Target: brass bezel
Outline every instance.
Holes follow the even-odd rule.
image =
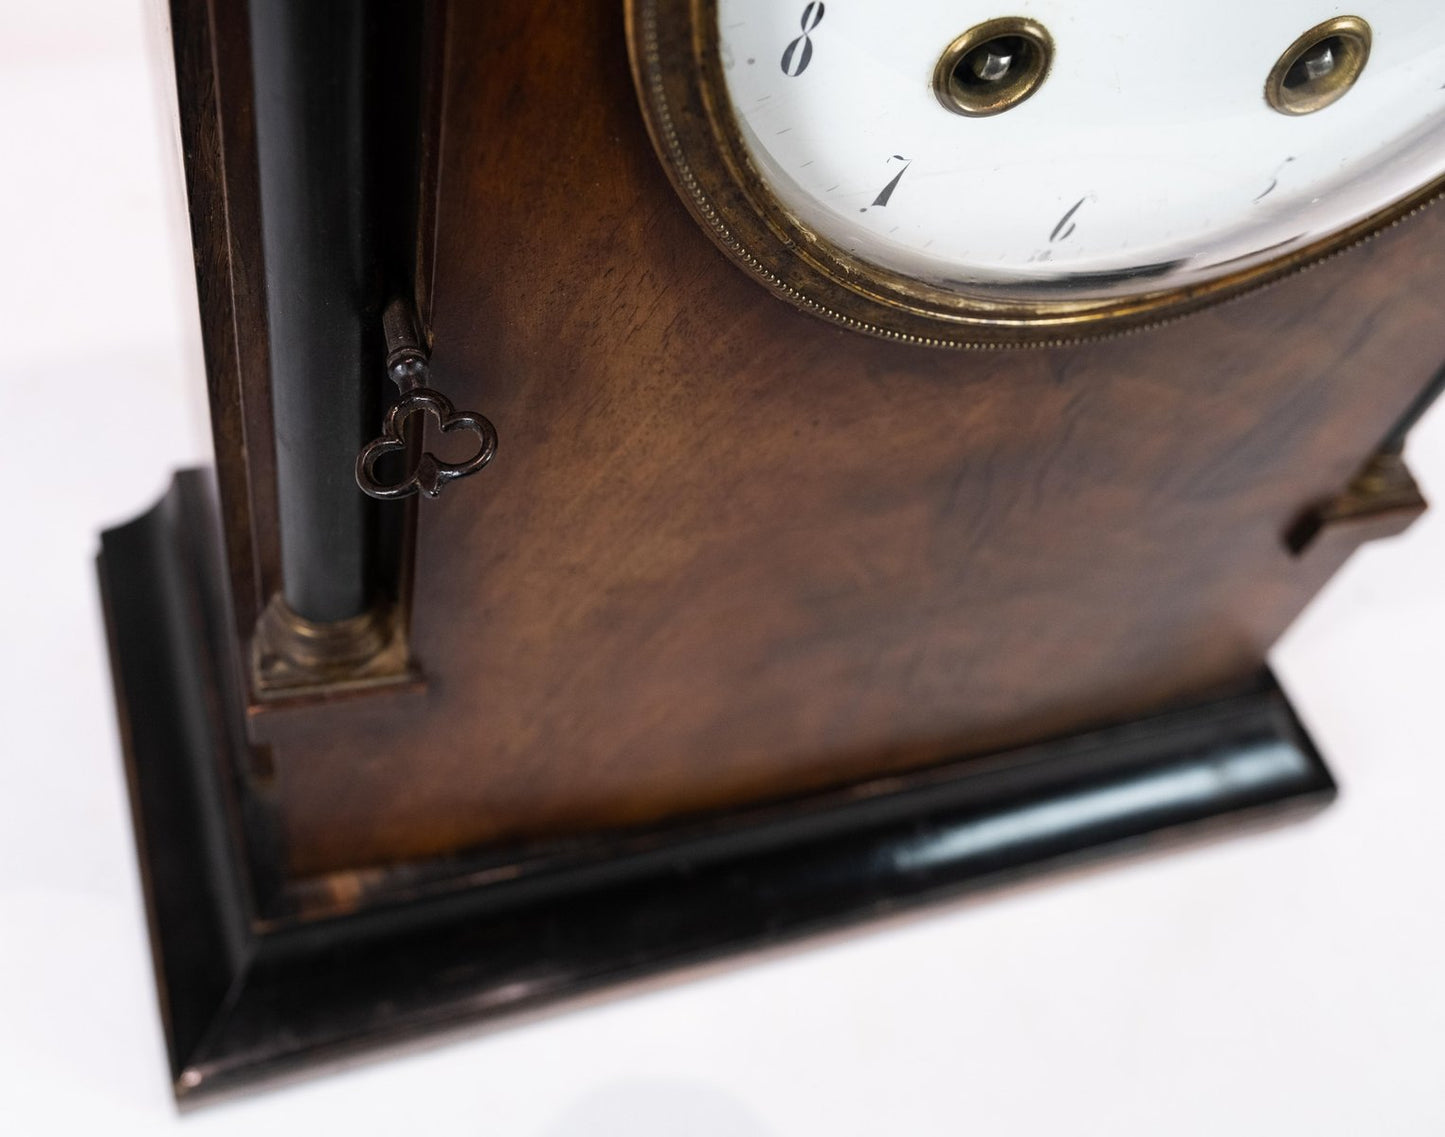
[[[1019,299],[949,292],[856,258],[812,231],[778,201],[751,162],[727,95],[717,37],[716,0],[626,0],[626,33],[631,64],[646,127],[673,186],[704,231],[738,266],[791,305],[842,326],[896,342],[931,347],[968,349],[1066,344],[1153,326],[1280,279],[1360,242],[1433,201],[1445,188],[1442,177],[1349,227],[1304,247],[1203,282],[1131,295],[1074,299]]]
[[[985,117],[1002,113],[1023,102],[1036,92],[1047,77],[1053,61],[1054,47],[1052,38],[1042,23],[1023,17],[1002,17],[976,25],[955,38],[943,52],[934,70],[933,89],[939,103],[951,112],[969,117]],[[1018,38],[1028,44],[1032,54],[1025,69],[1010,82],[991,89],[969,90],[956,81],[957,66],[978,48],[992,41],[1007,37]]]
[[[1265,99],[1278,112],[1293,116],[1310,114],[1333,104],[1354,86],[1369,59],[1372,37],[1370,25],[1359,16],[1340,16],[1320,23],[1297,38],[1275,63],[1265,83]],[[1338,38],[1347,48],[1344,59],[1315,86],[1307,90],[1297,90],[1286,87],[1285,82],[1290,71],[1309,49],[1329,38]]]

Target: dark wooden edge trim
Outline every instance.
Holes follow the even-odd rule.
[[[490,899],[487,885],[275,931],[258,922],[239,834],[256,835],[237,815],[227,775],[245,760],[240,708],[227,692],[227,607],[214,513],[202,474],[188,473],[150,514],[104,535],[100,567],[156,969],[176,1095],[185,1101],[438,1030],[513,1015],[619,983],[754,950],[1107,854],[1154,847],[1201,831],[1311,810],[1333,798],[1335,785],[1272,675],[1263,674],[1245,691],[1077,737],[881,782],[831,799],[827,809],[805,801],[748,824],[678,840],[609,873],[577,867],[553,873],[548,888]]]
[[[250,886],[239,870],[230,794],[223,785],[233,761],[245,755],[241,709],[226,693],[236,689],[230,645],[218,534],[207,531],[218,513],[209,479],[194,471],[178,476],[162,502],[135,522],[104,532],[98,566],[133,817],[139,849],[157,982],[172,1070],[178,1076],[211,1027],[238,974],[244,974],[252,951]],[[199,547],[210,547],[215,559],[203,567],[195,562]]]
[[[228,572],[238,634],[248,636],[266,598],[279,586],[279,559],[267,337],[260,246],[247,21],[245,4],[213,4],[211,0],[169,0],[180,143],[184,162],[187,203],[196,270],[197,293],[220,496],[228,537]]]

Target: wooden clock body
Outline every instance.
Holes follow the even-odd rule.
[[[437,386],[497,424],[499,456],[482,474],[381,523],[406,663],[384,679],[267,690],[257,673],[257,627],[284,580],[276,433],[248,21],[244,8],[217,0],[174,0],[178,85],[217,449],[217,498],[192,475],[148,518],[107,535],[102,567],[178,1092],[209,1090],[361,1043],[498,1012],[861,916],[1195,821],[1321,801],[1330,781],[1264,669],[1267,649],[1361,539],[1401,528],[1423,505],[1398,460],[1399,431],[1445,359],[1445,215],[1428,208],[1340,255],[1253,293],[1161,326],[1070,347],[946,352],[890,343],[827,324],[775,299],[715,250],[669,184],[639,114],[619,6],[611,1],[432,5],[422,35],[419,145],[401,169],[419,185],[413,288]],[[1198,774],[1205,782],[1009,842],[970,837],[982,817],[996,820],[1137,781]],[[1283,756],[1278,765],[1228,766],[1242,754]]]

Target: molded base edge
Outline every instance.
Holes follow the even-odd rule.
[[[1245,691],[1121,725],[990,757],[970,759],[767,810],[697,841],[682,834],[636,864],[562,870],[549,888],[500,903],[481,886],[281,929],[259,920],[245,853],[242,797],[232,781],[247,759],[215,513],[207,475],[190,470],[151,513],[103,535],[100,570],[152,944],[175,1092],[183,1101],[444,1028],[523,1012],[599,988],[820,932],[1052,868],[1172,841],[1199,831],[1313,810],[1333,798],[1335,785],[1272,675],[1263,672]]]

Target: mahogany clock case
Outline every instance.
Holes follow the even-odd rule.
[[[360,197],[355,221],[376,237],[374,293],[344,317],[361,330],[332,376],[338,401],[298,401],[290,364],[327,330],[295,324],[310,276],[278,307],[277,267],[310,255],[304,213],[283,216],[265,158],[280,116],[306,112],[253,88],[253,68],[298,59],[327,25],[278,24],[287,52],[267,56],[269,1],[172,0],[177,82],[217,460],[215,479],[187,473],[156,511],[105,536],[100,568],[176,1093],[190,1097],[378,1041],[505,1012],[1207,824],[1307,809],[1329,798],[1332,782],[1264,664],[1268,647],[1363,538],[1399,530],[1424,507],[1398,455],[1444,357],[1445,213],[1422,208],[1368,242],[1240,300],[1124,337],[1063,347],[965,354],[889,343],[835,327],[779,302],[717,252],[674,192],[643,127],[616,3],[358,4],[354,60],[290,73],[351,76]],[[416,304],[437,386],[495,421],[502,446],[484,473],[419,506],[356,506],[366,601],[387,606],[404,664],[378,679],[272,687],[258,648],[277,595],[336,597],[350,578],[328,543],[284,541],[302,505],[354,490],[350,464],[384,404],[380,306],[398,287]],[[300,166],[324,199],[331,162]]]

